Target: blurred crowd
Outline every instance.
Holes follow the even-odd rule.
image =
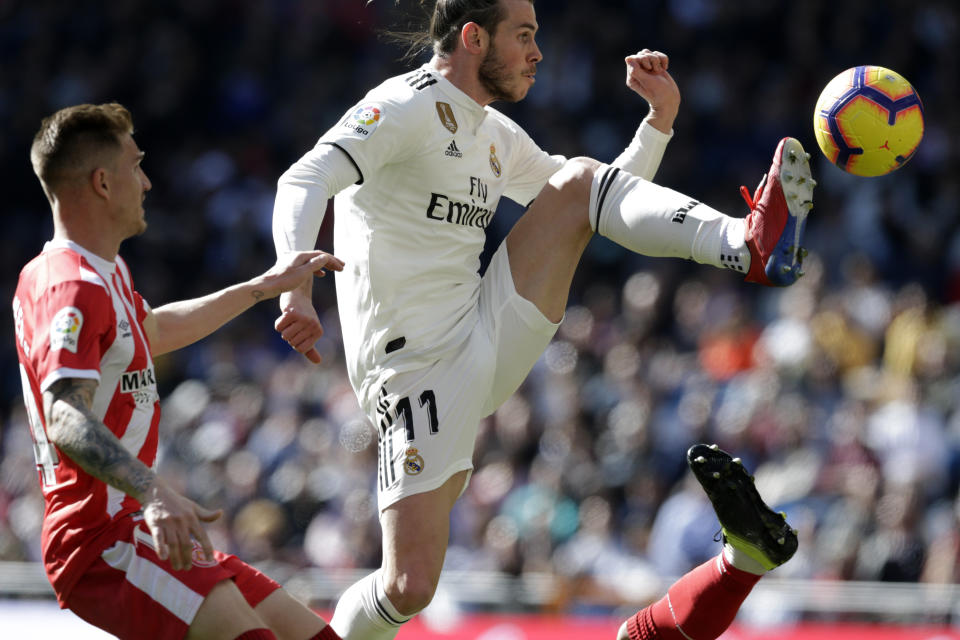
[[[447,568],[554,572],[570,586],[559,608],[643,600],[650,576],[676,576],[715,554],[717,523],[706,498],[686,470],[685,450],[696,441],[716,442],[755,470],[759,490],[801,530],[799,555],[776,573],[788,577],[951,583],[960,579],[960,245],[958,9],[951,1],[629,0],[537,2],[543,61],[528,100],[501,107],[550,152],[612,160],[626,144],[646,110],[642,100],[623,86],[623,56],[644,47],[665,51],[685,101],[657,181],[736,215],[747,214],[736,187],[755,188],[780,137],[797,136],[812,154],[818,187],[808,228],[806,277],[788,290],[772,290],[742,283],[735,274],[681,261],[637,257],[600,238],[590,244],[576,279],[565,321],[522,389],[481,425],[471,485],[454,510]],[[18,272],[51,234],[48,206],[29,166],[28,147],[42,117],[67,104],[116,100],[131,108],[153,188],[145,203],[150,230],[122,247],[141,293],[154,305],[201,294],[260,272],[274,262],[270,228],[275,179],[371,86],[411,65],[377,31],[410,23],[421,14],[416,2],[344,0],[129,0],[119,2],[0,1],[0,150],[6,216],[1,293],[10,301]],[[156,360],[163,402],[160,470],[200,503],[226,511],[210,528],[216,544],[250,561],[334,569],[379,566],[379,531],[375,501],[376,433],[359,410],[345,373],[332,280],[318,281],[315,298],[326,328],[319,368],[290,352],[272,329],[276,303],[264,303],[202,343]],[[824,161],[812,136],[812,109],[822,86],[843,69],[860,64],[887,65],[910,79],[924,100],[927,130],[919,152],[901,171],[883,178],[858,180]],[[10,314],[5,314],[0,345],[0,560],[37,560],[43,508],[20,391]],[[521,210],[503,202],[488,243],[494,247]],[[332,213],[324,223],[318,246],[331,248]]]

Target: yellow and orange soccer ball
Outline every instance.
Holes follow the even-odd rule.
[[[844,71],[829,82],[818,99],[814,116],[814,130],[818,144],[827,158],[842,169],[854,175],[871,177],[888,174],[904,165],[915,152],[924,134],[924,115],[922,102],[911,84],[897,72],[878,66],[859,66]]]

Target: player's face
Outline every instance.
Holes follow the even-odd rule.
[[[112,171],[112,183],[115,187],[115,220],[124,238],[142,234],[147,226],[144,215],[143,202],[147,193],[152,186],[141,166],[144,154],[137,146],[131,135],[127,134],[123,140],[121,153]]]
[[[492,100],[501,100],[515,102],[523,99],[534,82],[536,64],[543,58],[535,40],[535,35],[538,28],[533,4],[526,0],[502,0],[507,17],[498,25],[495,36],[491,41],[488,51],[479,69],[479,79]]]

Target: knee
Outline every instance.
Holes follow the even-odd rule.
[[[589,198],[592,183],[594,175],[600,166],[599,162],[591,158],[583,157],[575,157],[567,160],[564,164],[550,179],[550,184],[558,190],[566,194],[578,196],[585,199]]]
[[[436,590],[439,577],[430,576],[423,572],[413,571],[390,576],[384,575],[384,589],[390,601],[400,614],[407,616],[412,616],[427,607],[431,602]]]
[[[600,166],[599,162],[593,159],[584,157],[576,157],[568,160],[549,180],[550,187],[556,192],[557,198],[551,207],[554,217],[566,214],[570,223],[585,227],[589,226],[588,215],[591,191],[594,176]]]

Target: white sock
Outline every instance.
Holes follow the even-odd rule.
[[[350,586],[341,596],[336,606],[330,625],[342,640],[392,640],[397,634],[401,625],[413,617],[400,614],[386,596],[380,569]]]
[[[725,542],[723,546],[723,554],[727,561],[736,568],[746,572],[758,575],[764,575],[768,570],[756,560],[751,557],[747,554],[739,551],[729,543]]]
[[[591,190],[589,215],[591,227],[598,233],[637,253],[654,257],[678,257],[721,268],[731,269],[746,274],[749,270],[751,259],[749,251],[745,244],[745,219],[731,218],[685,195],[634,176],[610,165],[602,165],[595,173]]]

